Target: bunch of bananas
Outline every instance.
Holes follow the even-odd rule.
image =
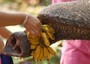
[[[32,49],[31,55],[32,55],[34,60],[41,61],[44,59],[49,60],[50,60],[51,56],[52,55],[56,55],[55,51],[50,47],[50,40],[54,40],[55,39],[54,35],[55,31],[53,28],[48,25],[42,25],[42,31],[40,37],[38,36],[39,37],[35,36],[30,36],[29,32],[27,32],[27,37],[29,41],[30,45],[30,49]]]

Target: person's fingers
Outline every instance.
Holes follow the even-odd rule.
[[[34,29],[35,27],[35,30],[36,34],[40,34],[41,30],[41,26],[42,24],[38,19],[35,23],[35,21],[32,21],[32,25]]]
[[[35,17],[32,17],[32,19],[30,19],[31,23],[32,26],[33,24],[33,28],[34,27],[39,31],[41,28],[42,22],[41,24],[40,20]]]
[[[37,35],[40,33],[40,29],[41,29],[39,24],[37,24],[37,25],[33,23],[32,26],[32,31],[35,32],[36,36]]]
[[[38,21],[40,20],[34,17],[32,15],[28,20],[24,25],[24,26],[26,29],[26,30],[30,32],[30,35],[36,36],[40,35],[41,29],[41,25],[42,25],[40,21]]]
[[[36,24],[32,23],[27,23],[26,26],[27,30],[29,31],[31,35],[38,36],[40,29],[38,26],[40,25],[36,26]],[[30,26],[30,24],[31,24],[31,25]]]
[[[26,23],[25,27],[28,32],[29,30],[30,35],[32,36],[36,36],[34,32],[36,32],[31,29],[33,29],[31,25],[27,24]]]

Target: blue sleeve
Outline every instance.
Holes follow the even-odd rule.
[[[1,58],[2,64],[13,64],[13,60],[11,56],[9,56],[1,54]]]

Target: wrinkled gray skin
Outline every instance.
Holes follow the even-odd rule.
[[[22,32],[16,32],[12,34],[11,34],[7,40],[6,44],[4,48],[3,54],[8,55],[20,57],[26,57],[30,56],[30,54],[32,50],[30,48],[30,44],[27,38],[26,33]]]
[[[40,12],[38,16],[39,19],[41,20],[42,24],[48,24],[54,28],[56,32],[55,35],[56,38],[55,41],[65,39],[67,40],[72,39],[79,39],[83,40],[87,39],[85,40],[90,40],[90,2],[87,2],[84,0],[86,2],[80,1],[79,2],[77,1],[64,3],[60,3],[52,5],[51,5],[47,7],[41,11]]]
[[[56,32],[55,35],[55,37],[56,39],[50,43],[52,44],[54,42],[59,41],[57,40],[68,39],[66,40],[73,39],[83,39],[81,40],[85,39],[90,40],[90,3],[85,1],[85,0],[84,1],[86,2],[81,1],[83,2],[79,2],[65,3],[61,3],[53,5],[51,5],[47,7],[40,12],[38,16],[39,19],[41,20],[42,24],[48,24],[54,28]],[[30,48],[28,41],[26,37],[26,34],[22,32],[17,32],[13,34],[12,34],[7,41],[7,43],[4,50],[4,54],[12,55],[13,56],[26,57],[30,56],[30,54],[32,50],[28,49]],[[19,46],[19,48],[17,46],[16,49],[13,49],[13,47],[17,44],[15,43],[19,44],[15,41],[19,40],[20,41]],[[20,48],[20,50],[18,49]]]

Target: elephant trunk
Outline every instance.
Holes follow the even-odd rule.
[[[56,33],[55,34],[56,40],[63,40],[63,39],[67,40],[71,39],[75,40],[73,39],[89,40],[90,38],[90,3],[88,2],[83,3],[85,2],[78,2],[78,4],[75,0],[75,2],[61,3],[56,4],[52,5],[51,5],[47,7],[41,11],[40,12],[38,16],[39,19],[41,20],[42,24],[47,24],[51,26],[55,29]]]

